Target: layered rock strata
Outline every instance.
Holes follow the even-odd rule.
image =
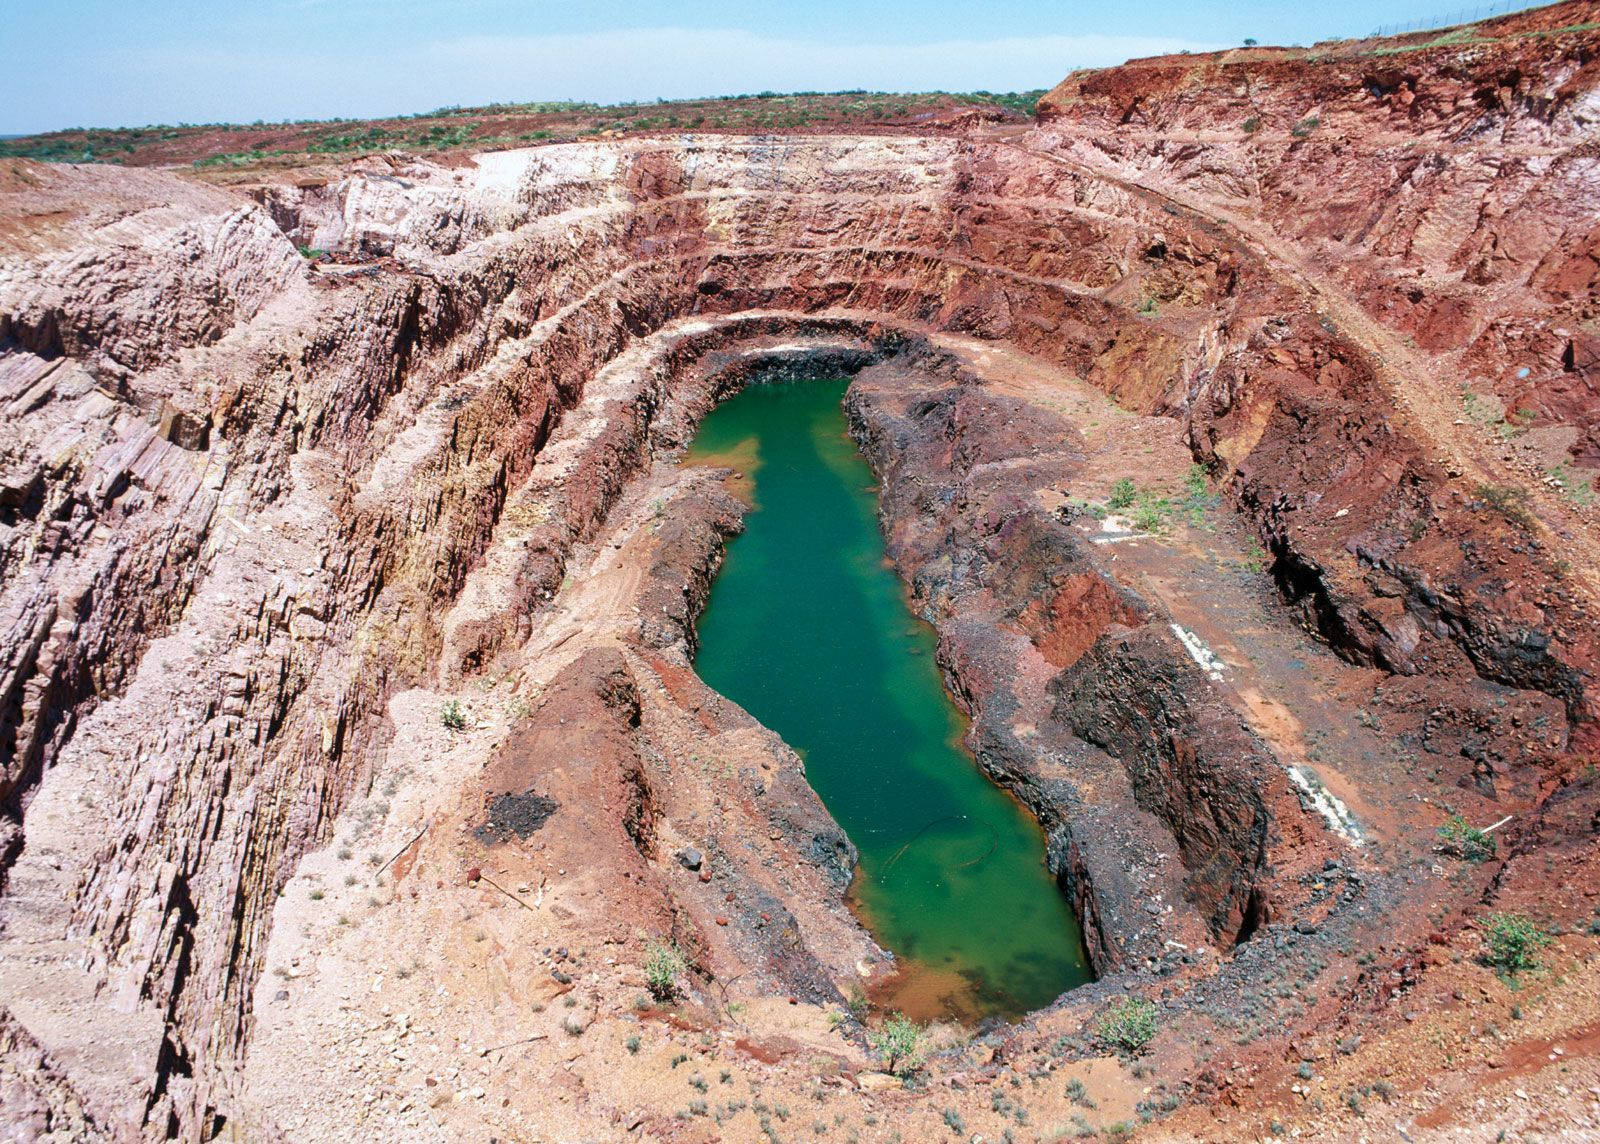
[[[1513,815],[1500,882],[1521,895],[1542,846],[1574,846],[1591,793],[1574,766],[1595,739],[1595,537],[1581,500],[1595,467],[1585,325],[1593,315],[1592,4],[1460,42],[1163,60],[1073,77],[1044,102],[1038,129],[953,136],[634,140],[501,152],[452,169],[398,156],[355,162],[337,183],[221,192],[164,172],[12,164],[4,173],[0,268],[0,842],[6,1117],[40,1135],[187,1138],[286,1131],[259,1096],[276,1083],[257,1051],[270,943],[292,943],[286,889],[356,815],[407,857],[372,874],[394,933],[410,908],[446,926],[445,892],[487,861],[517,864],[571,915],[628,919],[595,939],[636,961],[641,928],[677,937],[713,1014],[732,983],[835,1005],[885,961],[841,905],[852,854],[783,747],[692,676],[692,622],[739,509],[717,478],[670,468],[704,410],[758,368],[859,368],[850,417],[881,479],[889,551],[932,622],[980,764],[1038,814],[1103,972],[1190,983],[1172,1011],[1200,1021],[1253,963],[1327,932],[1371,934],[1373,904],[1411,900],[1436,822],[1410,822],[1386,800],[1428,789],[1411,769],[1423,754],[1453,806]],[[1165,480],[1198,461],[1265,545],[1274,586],[1267,645],[1302,622],[1342,656],[1331,699],[1229,685],[1186,640],[1184,606],[1132,556],[1117,564],[1074,498],[1101,497],[1117,471],[1113,429]],[[424,734],[421,695],[466,694],[475,680],[518,697],[454,748]],[[1360,708],[1395,750],[1300,751],[1277,708],[1301,723]],[[536,793],[559,807],[526,845],[474,840],[494,796]],[[417,792],[403,824],[381,796],[412,749],[456,759],[458,787]],[[1394,870],[1348,877],[1352,841],[1383,845]],[[721,742],[737,782],[724,788],[693,743]],[[571,719],[587,772],[564,755],[550,719]],[[285,1049],[293,1020],[270,1015],[262,1043]],[[1478,891],[1451,889],[1441,939]],[[719,881],[703,881],[674,855],[687,846]],[[1284,1029],[1314,1018],[1260,1001]],[[595,855],[604,879],[562,881]]]

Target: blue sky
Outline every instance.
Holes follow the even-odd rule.
[[[0,134],[68,127],[399,114],[447,105],[571,98],[610,101],[738,93],[765,89],[1018,90],[1051,86],[1074,67],[1112,64],[1133,55],[1231,45],[1250,35],[1266,43],[1311,42],[1451,8],[1450,0],[1358,0],[1319,5],[1297,0],[993,0],[976,4],[929,0],[655,0],[38,0],[0,0]]]

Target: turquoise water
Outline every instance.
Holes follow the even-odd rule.
[[[852,896],[859,915],[881,945],[894,951],[906,967],[882,1002],[920,1017],[1018,1015],[1090,979],[1077,922],[1044,864],[1045,839],[1036,822],[1012,798],[985,778],[961,743],[965,722],[945,691],[934,657],[935,633],[910,612],[900,581],[886,561],[871,470],[847,434],[841,403],[849,379],[751,385],[708,415],[686,459],[691,463],[727,464],[746,474],[740,488],[753,502],[744,533],[733,540],[700,622],[697,670],[704,680],[782,736],[805,760],[808,780],[861,853]]]

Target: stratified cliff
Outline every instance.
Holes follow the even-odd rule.
[[[1482,908],[1518,909],[1571,932],[1549,956],[1565,967],[1528,1037],[1569,1038],[1591,990],[1594,779],[1582,768],[1600,737],[1594,304],[1600,196],[1593,154],[1600,5],[1582,0],[1440,36],[1147,60],[1067,78],[1028,127],[977,121],[926,135],[637,138],[489,153],[456,167],[398,154],[352,161],[331,178],[271,174],[218,188],[176,171],[10,162],[0,170],[0,940],[1,1118],[23,1138],[620,1137],[753,1137],[814,1086],[852,1131],[946,1132],[939,1099],[871,1081],[853,995],[911,1003],[917,989],[849,914],[850,844],[811,793],[795,755],[692,673],[693,622],[740,509],[737,477],[674,464],[707,408],[763,372],[860,372],[846,406],[879,479],[889,551],[929,621],[981,766],[1035,812],[1104,978],[964,1057],[953,1047],[932,1066],[975,1131],[1018,1130],[1007,1080],[1030,1076],[1033,1131],[1085,1115],[1064,1080],[1103,1085],[1096,1122],[1174,1114],[1164,1131],[1218,1138],[1280,1122],[1353,1132],[1346,1090],[1421,1092],[1449,1058],[1500,1080],[1493,1050],[1427,1048],[1408,1019],[1431,1006],[1513,1004],[1475,955]],[[1097,1008],[1124,988],[1161,1000],[1159,1092],[1092,1070]],[[664,1015],[641,994],[644,949],[664,937],[688,953],[687,999]],[[1495,860],[1470,864],[1434,851],[1453,812],[1498,827]],[[712,1118],[673,1057],[728,1077]],[[1412,1133],[1448,1125],[1465,1105],[1435,1086]]]

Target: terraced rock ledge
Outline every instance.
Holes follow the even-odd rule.
[[[298,177],[278,164],[215,184],[174,169],[4,163],[0,183],[0,1118],[18,1139],[557,1139],[1038,1138],[1125,1125],[1154,1139],[1352,1138],[1395,1122],[1415,1141],[1472,1132],[1595,1131],[1600,708],[1594,358],[1600,203],[1594,159],[1599,4],[1577,0],[1475,26],[1471,33],[1167,58],[1068,77],[1027,125],[978,119],[923,134],[640,137],[485,153],[462,165],[391,152]],[[739,473],[678,465],[700,417],[738,387],[772,372],[854,374],[845,411],[878,480],[884,536],[916,610],[931,622],[980,767],[1038,817],[1101,978],[1014,1025],[933,1028],[926,1067],[904,1084],[873,1061],[871,1002],[898,971],[845,905],[855,854],[784,743],[693,674],[694,623],[743,508]],[[1537,969],[1509,978],[1482,963],[1489,914],[1525,914],[1550,938]],[[1156,1003],[1150,1044],[1119,1056],[1100,1018],[1124,994]],[[676,998],[652,997],[644,965],[663,940],[686,956]],[[1463,857],[1457,815],[1493,842]]]

